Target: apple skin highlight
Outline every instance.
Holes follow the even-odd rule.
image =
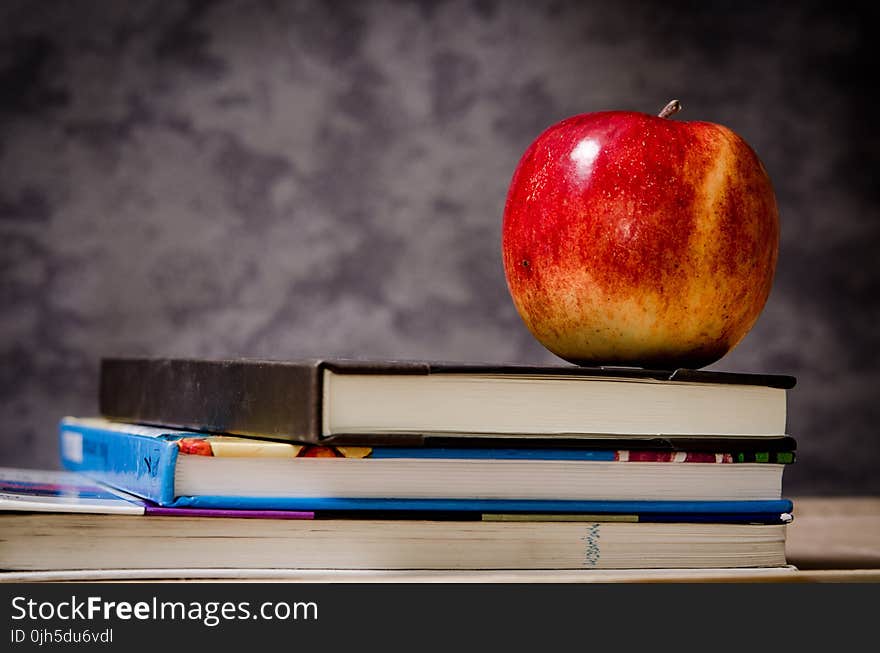
[[[778,255],[779,237],[778,210],[771,182],[757,155],[743,139],[724,126],[706,122],[684,122],[635,112],[615,111],[578,115],[551,126],[534,141],[521,158],[512,178],[505,207],[502,231],[503,260],[509,291],[519,314],[534,337],[555,355],[578,365],[620,365],[662,368],[699,368],[717,361],[738,344],[758,319],[770,293]]]

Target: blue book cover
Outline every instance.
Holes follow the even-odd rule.
[[[66,469],[83,474],[111,486],[152,501],[163,506],[175,505],[174,476],[179,448],[175,440],[185,437],[184,433],[143,426],[111,423],[96,419],[63,418],[59,426],[61,462]]]
[[[779,515],[791,512],[792,502],[779,498],[752,500],[593,500],[556,498],[483,498],[400,496],[387,497],[286,495],[276,496],[266,492],[251,495],[206,493],[190,494],[176,492],[176,477],[179,461],[187,456],[227,459],[268,459],[340,457],[359,459],[370,458],[381,464],[397,458],[430,463],[434,461],[457,463],[504,461],[509,464],[535,464],[550,463],[571,464],[628,465],[626,453],[606,450],[541,449],[459,449],[324,447],[251,439],[112,422],[101,419],[64,418],[59,425],[62,462],[66,468],[163,506],[207,509],[398,512],[407,511],[562,514],[567,513],[654,515],[655,520],[674,520],[676,514],[691,521],[711,520],[711,515],[725,514],[732,520],[779,520]],[[685,467],[692,467],[684,454],[677,453]],[[744,463],[753,467],[783,467],[764,464]],[[741,463],[717,465],[727,468]]]

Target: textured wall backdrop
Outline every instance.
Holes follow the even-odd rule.
[[[500,260],[500,222],[508,182],[520,154],[543,128],[574,113],[606,109],[658,110],[673,96],[684,102],[682,118],[722,122],[744,136],[760,154],[776,186],[782,221],[781,252],[774,291],[755,329],[714,369],[790,373],[800,380],[790,399],[790,426],[800,445],[800,460],[786,475],[787,492],[880,493],[880,412],[878,352],[880,222],[876,181],[877,133],[861,94],[874,84],[869,15],[832,13],[818,5],[732,2],[705,9],[704,3],[482,2],[3,2],[0,13],[0,465],[57,467],[55,423],[61,415],[95,413],[98,358],[110,354],[284,358],[329,355],[555,363],[527,333],[508,298]]]

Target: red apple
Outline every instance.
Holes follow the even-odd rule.
[[[517,310],[534,337],[557,356],[580,365],[619,365],[670,368],[701,367],[716,361],[736,346],[755,323],[769,296],[777,259],[779,234],[778,211],[770,178],[756,154],[742,138],[724,126],[707,122],[684,122],[668,118],[681,107],[673,100],[658,117],[624,110],[577,115],[551,126],[534,141],[522,157],[513,176],[503,214],[503,259],[508,286]]]

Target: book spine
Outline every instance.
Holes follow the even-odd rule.
[[[228,361],[120,359],[102,359],[100,373],[99,412],[106,418],[119,421],[159,424],[171,428],[192,429],[279,440],[317,443],[321,438],[321,370],[319,364],[274,363],[270,361]]]
[[[77,423],[64,419],[59,425],[61,460],[64,467],[71,471],[77,472],[113,487],[150,500],[160,505],[168,505],[174,502],[174,475],[178,452],[176,443],[165,438],[98,428]]]

